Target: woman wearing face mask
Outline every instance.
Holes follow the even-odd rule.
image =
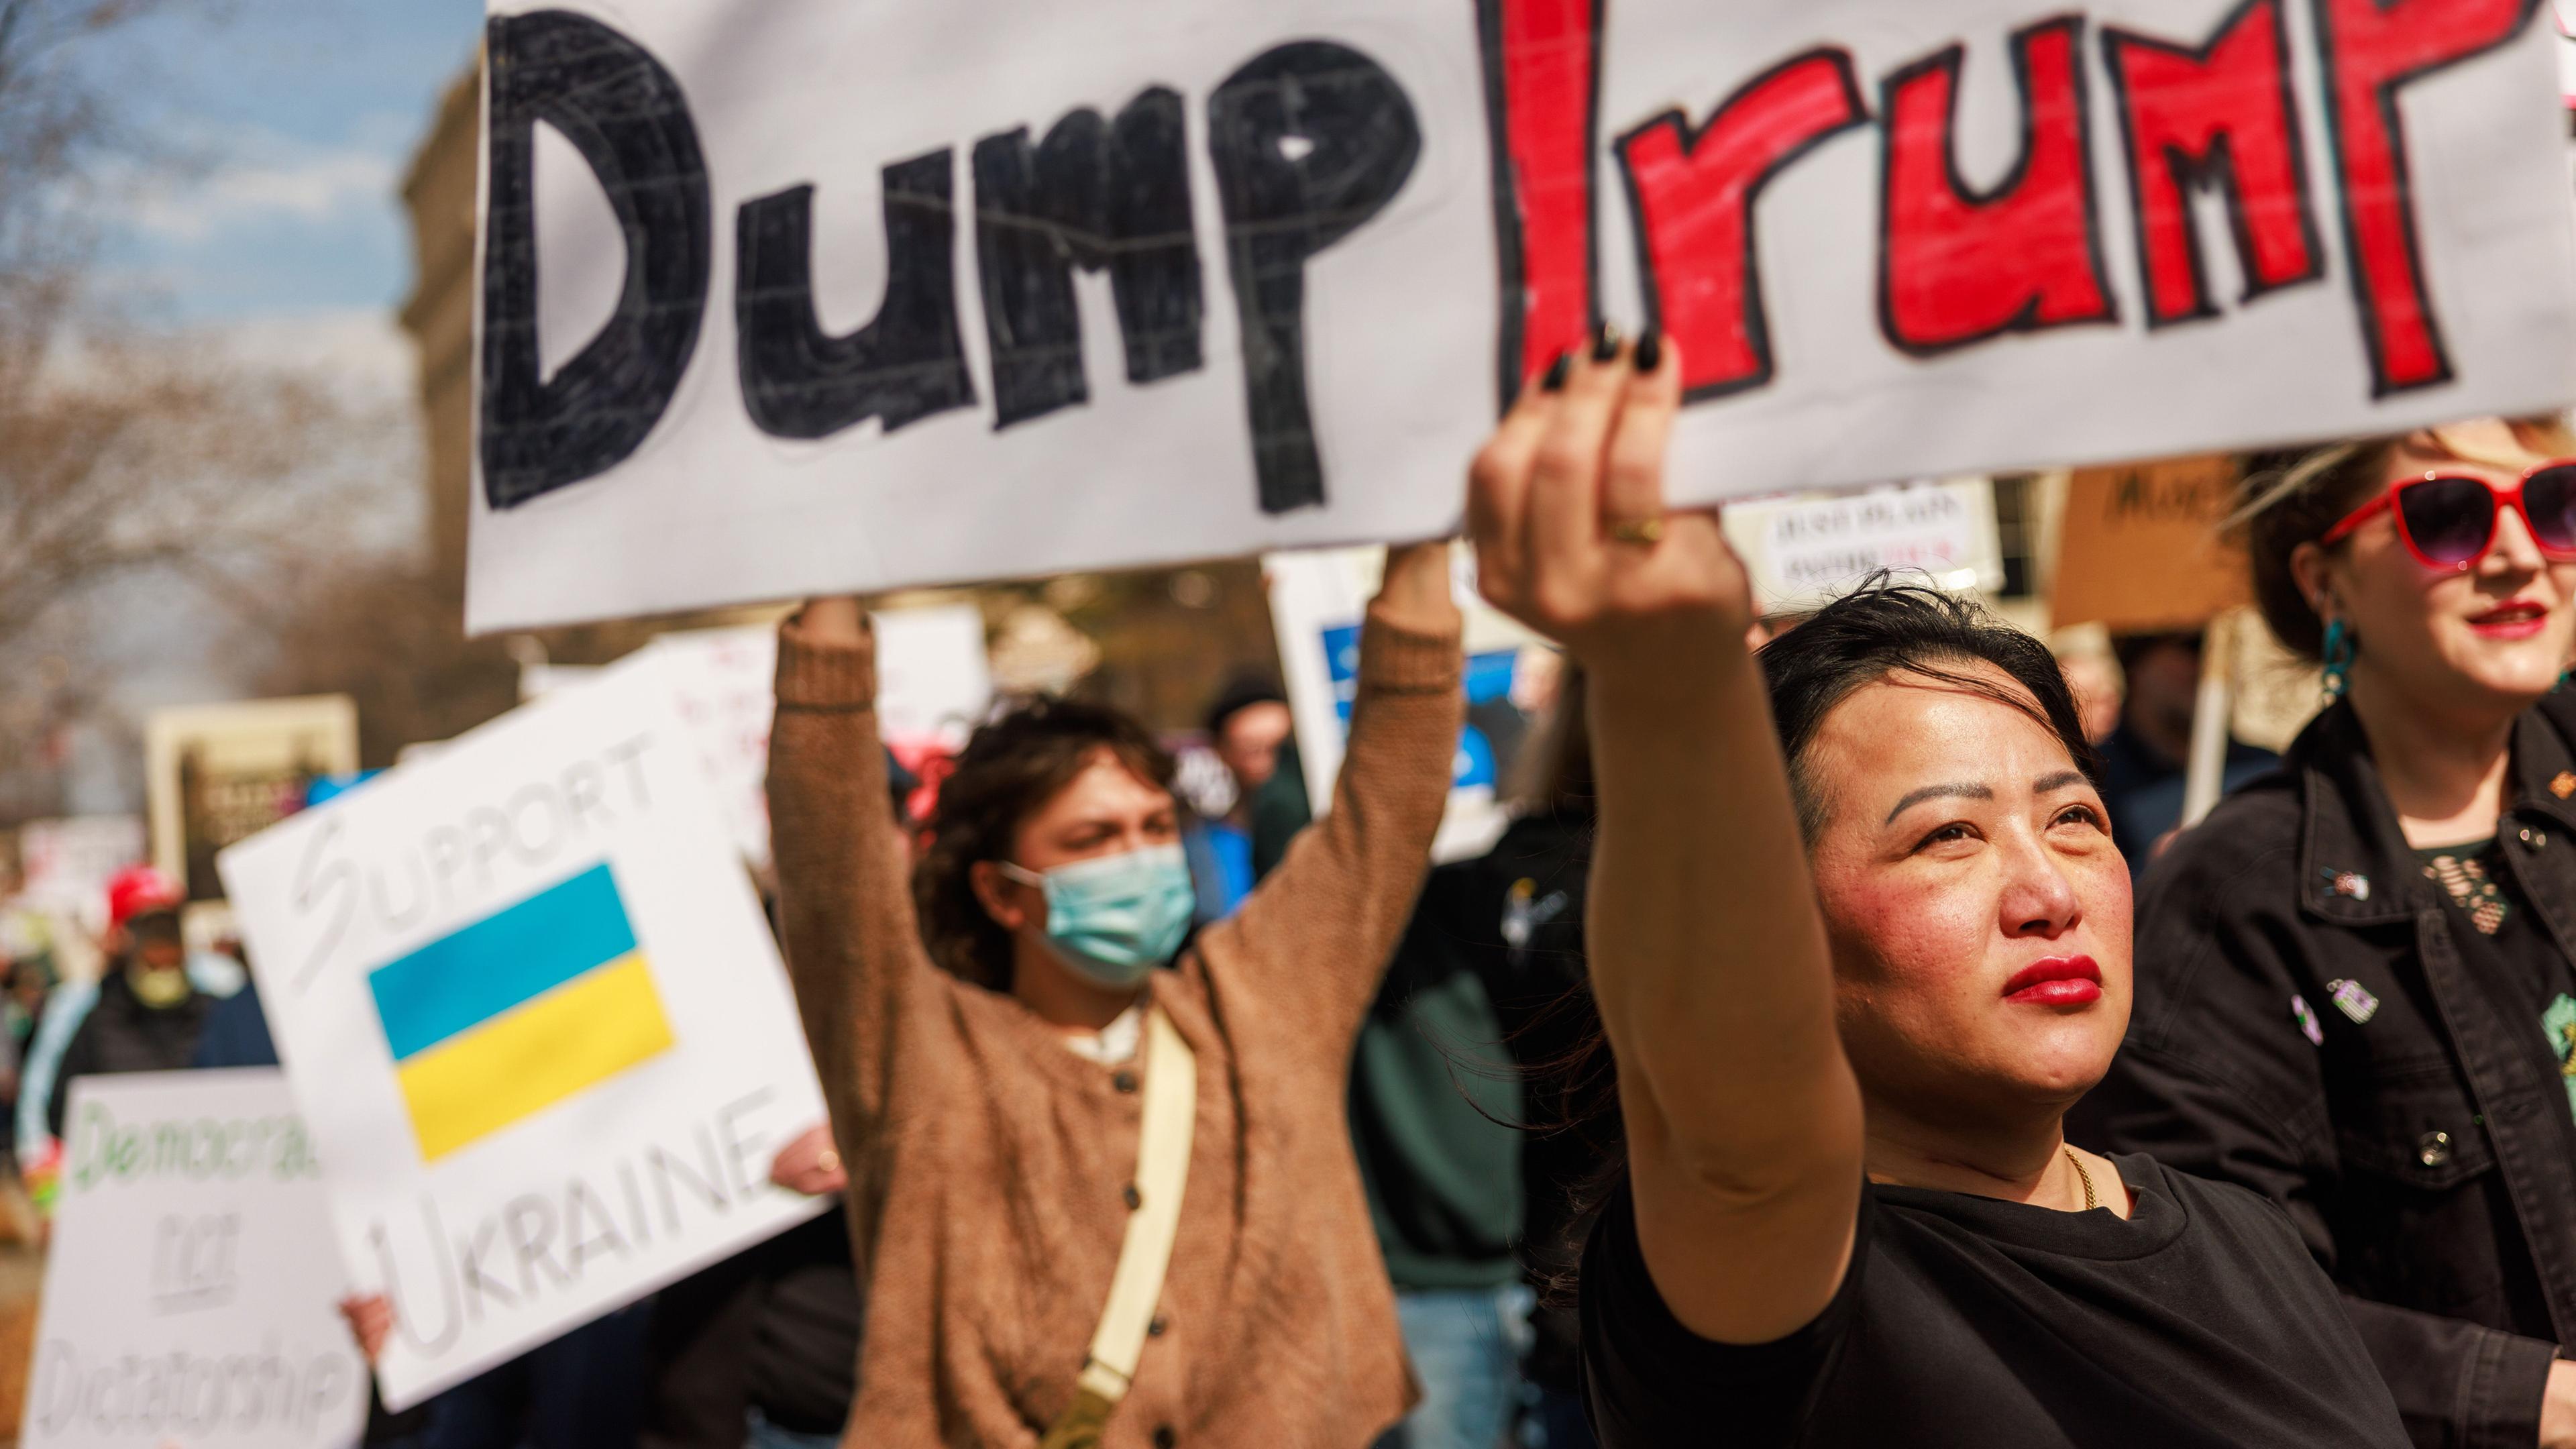
[[[2325,665],[2330,706],[2294,743],[2281,771],[2231,797],[2153,868],[2141,910],[2139,1004],[2120,1063],[2080,1114],[2081,1136],[2252,1187],[2280,1203],[2333,1274],[2419,1445],[2576,1445],[2576,1366],[2553,1361],[2576,1320],[2576,869],[2576,699],[2556,688],[2576,641],[2576,442],[2560,426],[2489,421],[2256,461],[2244,506],[2256,598],[2277,636]]]
[[[1143,727],[1116,712],[1062,701],[1032,704],[979,730],[944,783],[917,874],[886,823],[870,638],[854,601],[817,601],[783,629],[769,782],[786,954],[850,1184],[846,1199],[870,1323],[846,1444],[1076,1444],[1093,1428],[1112,1449],[1203,1443],[1343,1449],[1364,1443],[1403,1414],[1410,1393],[1393,1306],[1348,1139],[1344,1080],[1355,1035],[1416,895],[1446,795],[1461,712],[1459,632],[1444,546],[1395,550],[1365,627],[1348,752],[1331,810],[1243,906],[1182,949],[1194,897],[1178,840],[1170,762]],[[1161,1272],[1159,1292],[1131,1292],[1141,1260]],[[1152,1124],[1184,1121],[1179,1150]]]
[[[1580,1272],[1585,1385],[1595,1426],[1609,1449],[1713,1444],[2003,1449],[2126,1446],[2401,1447],[2400,1421],[2325,1278],[2276,1211],[2241,1189],[2067,1146],[2059,1117],[2107,1068],[2128,1013],[2130,896],[2126,866],[2110,842],[2073,699],[2045,647],[1932,590],[1875,588],[1841,600],[1752,657],[1746,576],[1710,514],[1665,514],[1662,456],[1680,398],[1679,363],[1651,335],[1628,357],[1587,363],[1521,402],[1477,461],[1470,510],[1484,588],[1498,604],[1566,644],[1587,669],[1600,820],[1586,912],[1591,982],[1613,1057],[1626,1172],[1600,1206]]]

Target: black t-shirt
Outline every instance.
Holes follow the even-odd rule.
[[[1586,1404],[1604,1449],[1685,1449],[1689,1446],[1865,1446],[1869,1449],[2243,1449],[2408,1449],[2397,1410],[2328,1283],[2279,1209],[2242,1189],[2169,1172],[2144,1155],[2115,1158],[2136,1202],[2129,1221],[2105,1209],[2076,1214],[1953,1193],[1871,1185],[1862,1192],[1853,1265],[1836,1297],[1812,1324],[1775,1343],[1741,1348],[1700,1339],[1675,1320],[1647,1274],[1625,1189],[1607,1205],[1586,1249],[1580,1295]]]

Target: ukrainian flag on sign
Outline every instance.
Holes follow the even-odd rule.
[[[424,1161],[434,1161],[665,1051],[674,1041],[611,871],[604,863],[373,971],[368,979]]]

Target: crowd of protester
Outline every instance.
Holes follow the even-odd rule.
[[[848,1445],[1292,1445],[1475,1449],[1677,1445],[2576,1445],[2576,1373],[2558,1359],[2576,1289],[2576,698],[2559,688],[2576,647],[2576,440],[2552,422],[2496,420],[2250,459],[2234,520],[2271,632],[2322,668],[2326,706],[2282,756],[2228,740],[2217,813],[2186,829],[2182,803],[2202,666],[2197,634],[2117,638],[2118,701],[1967,599],[1881,577],[1801,619],[1763,619],[1712,515],[1664,506],[1663,449],[1681,387],[1669,344],[1605,334],[1531,386],[1472,465],[1469,523],[1486,598],[1565,647],[1568,667],[1515,761],[1509,827],[1485,854],[1431,866],[1462,722],[1460,622],[1445,545],[1397,547],[1363,631],[1345,763],[1316,816],[1282,690],[1256,673],[1228,682],[1203,722],[1228,786],[1221,809],[1184,806],[1167,743],[1124,713],[1074,697],[1018,701],[983,724],[928,796],[877,740],[872,635],[857,600],[815,599],[782,627],[771,766],[776,923],[830,1114],[777,1154],[770,1179],[835,1210],[399,1415],[376,1408],[367,1442],[421,1449],[801,1449]],[[237,948],[190,954],[173,883],[140,867],[112,883],[98,978],[66,981],[39,942],[12,945],[0,1072],[21,1163],[39,1164],[83,1075],[277,1063]],[[396,1326],[382,1298],[343,1305],[370,1356]]]

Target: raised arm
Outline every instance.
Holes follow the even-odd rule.
[[[911,997],[935,983],[914,917],[905,848],[888,803],[884,755],[877,728],[873,642],[864,614],[852,599],[826,599],[812,603],[781,628],[768,784],[783,945],[800,1013],[844,1157],[857,1175],[867,1160],[856,1153],[876,1137],[891,1095],[898,1030]]]
[[[1349,743],[1328,813],[1300,837],[1235,918],[1210,929],[1213,936],[1229,936],[1254,960],[1258,983],[1280,1011],[1312,1016],[1315,1029],[1326,1036],[1353,1037],[1409,917],[1446,802],[1464,702],[1460,687],[1462,618],[1451,592],[1448,545],[1428,543],[1390,549],[1383,584],[1365,619]]]
[[[1500,607],[1566,644],[1588,671],[1600,823],[1586,912],[1590,970],[1617,1067],[1639,1241],[1658,1290],[1680,1323],[1706,1339],[1768,1343],[1812,1321],[1831,1300],[1849,1265],[1863,1172],[1860,1094],[1837,1037],[1827,945],[1762,681],[1745,642],[1752,616],[1745,574],[1710,512],[1665,513],[1665,448],[1680,399],[1678,356],[1664,345],[1641,371],[1631,350],[1578,361],[1556,387],[1531,387],[1474,464],[1469,511],[1484,591]]]

